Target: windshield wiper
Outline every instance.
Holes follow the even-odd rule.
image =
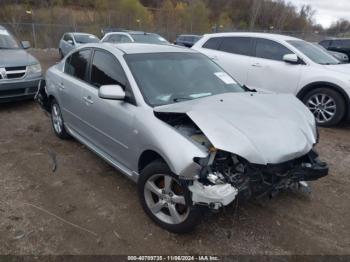
[[[178,102],[192,100],[194,99],[187,97],[178,97],[180,98],[175,98],[174,97],[173,102],[177,102],[176,103]]]

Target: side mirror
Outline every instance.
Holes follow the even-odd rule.
[[[74,44],[73,40],[68,40],[67,42],[72,45],[74,45]]]
[[[287,63],[294,64],[298,64],[299,60],[298,56],[295,54],[287,54],[283,56],[283,61],[285,61]]]
[[[126,95],[124,90],[123,89],[120,85],[104,85],[99,88],[99,97],[103,99],[116,100],[124,100]]]
[[[31,46],[30,42],[28,41],[22,41],[21,43],[23,48],[25,49],[29,49]]]

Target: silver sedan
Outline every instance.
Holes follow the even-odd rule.
[[[200,220],[203,207],[215,211],[234,202],[238,197],[251,198],[274,195],[283,189],[307,187],[306,181],[313,181],[328,174],[328,166],[320,161],[314,147],[319,140],[314,117],[306,107],[292,95],[284,95],[259,93],[242,86],[221,68],[207,57],[192,50],[169,45],[133,44],[89,44],[72,52],[59,63],[48,70],[45,83],[40,84],[37,100],[51,115],[54,133],[62,139],[74,137],[138,184],[138,194],[144,211],[159,225],[169,231],[180,233],[190,231]]]

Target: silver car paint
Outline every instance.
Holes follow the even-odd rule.
[[[154,115],[154,109],[146,104],[136,83],[123,57],[125,52],[194,52],[196,51],[170,46],[158,46],[138,44],[126,44],[115,46],[111,44],[88,44],[83,48],[101,48],[113,54],[120,62],[124,69],[135,97],[136,106],[119,101],[104,100],[96,96],[97,90],[93,87],[64,73],[64,60],[59,64],[49,69],[46,76],[47,84],[46,90],[49,95],[55,97],[63,109],[63,115],[67,129],[72,135],[125,174],[136,182],[139,174],[138,164],[142,153],[151,150],[161,155],[174,173],[186,178],[194,178],[198,173],[200,166],[193,161],[194,157],[204,158],[208,156],[208,151],[180,133]],[[315,122],[310,112],[298,101],[289,96],[266,95],[266,99],[260,99],[260,95],[238,94],[228,94],[221,97],[234,104],[230,106],[217,106],[217,97],[190,101],[155,109],[159,111],[181,111],[187,113],[202,125],[203,131],[213,142],[226,149],[243,154],[254,163],[278,162],[302,155],[311,148],[316,139]],[[75,104],[73,108],[66,108],[67,96],[71,97]],[[61,96],[62,89],[59,85],[66,80],[64,92],[69,92],[66,96]],[[231,123],[225,123],[224,114],[237,117],[231,119]],[[93,103],[87,103],[84,99],[89,93]],[[270,144],[278,146],[278,150],[274,154]],[[220,114],[221,120],[212,118],[214,114]],[[289,120],[279,122],[282,117]],[[192,107],[197,109],[189,112]],[[217,135],[226,135],[218,138]],[[236,139],[232,134],[238,135]],[[224,146],[225,142],[229,147]]]
[[[239,93],[229,93],[181,103],[156,108],[156,112],[163,112],[186,113],[208,138],[214,147],[240,156],[252,163],[265,165],[282,163],[299,157],[308,153],[316,142],[315,122],[314,118],[307,108],[296,98],[290,95]]]

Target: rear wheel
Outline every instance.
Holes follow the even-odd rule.
[[[185,233],[193,230],[200,220],[200,212],[199,208],[191,205],[190,201],[187,200],[189,192],[186,186],[182,185],[176,175],[174,175],[165,163],[161,161],[154,161],[142,171],[138,184],[138,192],[141,204],[145,212],[150,216],[153,221],[163,228],[171,232],[178,233]]]
[[[318,88],[311,91],[304,97],[303,101],[310,110],[314,115],[318,124],[318,125],[328,127],[336,125],[340,123],[344,117],[346,109],[345,102],[342,96],[336,91],[329,88]]]
[[[61,109],[59,105],[56,100],[53,100],[51,104],[51,120],[54,132],[55,132],[56,136],[57,136],[62,139],[66,139],[70,138],[70,136],[66,130],[64,125],[64,121],[62,115]]]

